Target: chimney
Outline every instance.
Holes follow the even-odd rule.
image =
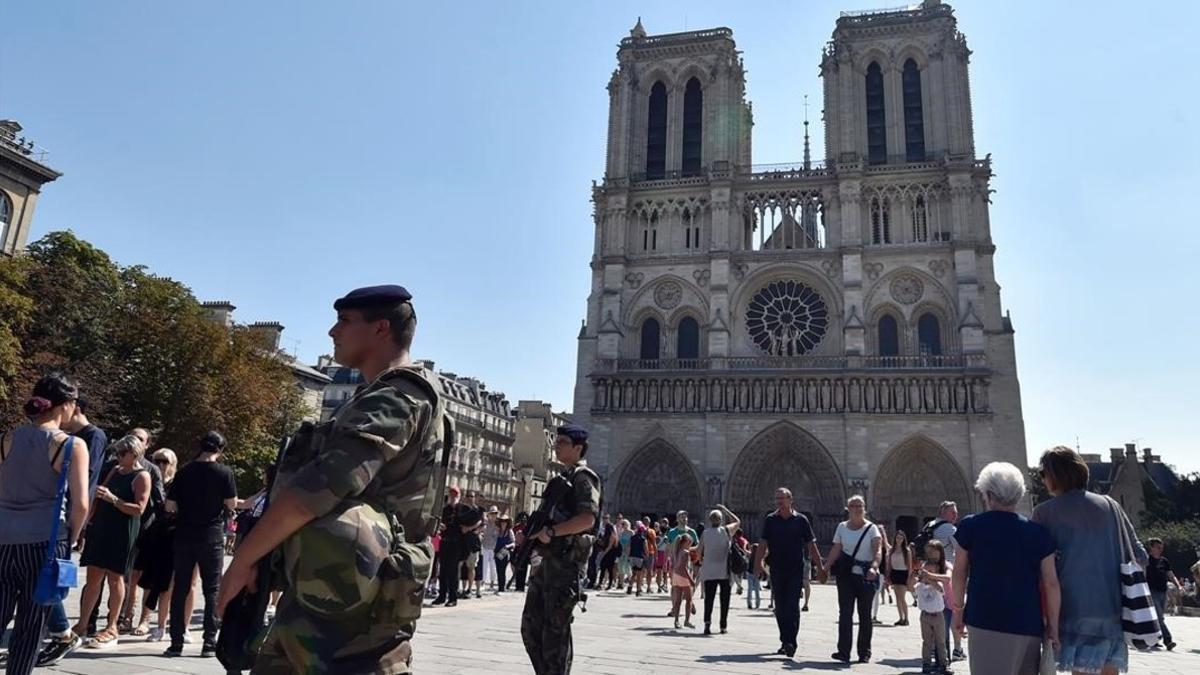
[[[327,368],[332,367],[335,363],[331,355],[322,355],[318,357],[316,369],[321,370]]]
[[[1151,448],[1144,448],[1142,451],[1143,455],[1143,459],[1144,463],[1148,465],[1153,463],[1159,460],[1159,457],[1153,454]]]
[[[265,346],[274,351],[278,351],[280,340],[284,327],[281,323],[273,321],[263,321],[250,324],[249,330],[263,337]]]
[[[1110,456],[1112,464],[1117,464],[1121,462],[1124,456],[1121,448],[1110,448]]]
[[[208,313],[210,319],[227,328],[232,327],[233,321],[233,313],[236,308],[232,303],[226,300],[202,302],[202,306]]]
[[[1134,443],[1126,443],[1125,446],[1125,452],[1126,458],[1133,462],[1137,462],[1138,458],[1138,454]]]

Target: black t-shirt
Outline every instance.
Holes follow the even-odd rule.
[[[230,468],[217,462],[194,461],[180,468],[168,491],[168,498],[177,504],[177,529],[183,532],[203,532],[220,536],[223,524],[224,500],[236,497],[236,487],[233,473]]]
[[[803,570],[804,556],[809,544],[815,539],[809,520],[804,515],[795,513],[789,518],[780,517],[776,512],[766,517],[761,538],[768,546],[769,562],[772,574],[782,571],[799,572]]]
[[[1146,569],[1146,577],[1148,585],[1151,591],[1164,592],[1168,591],[1168,573],[1172,572],[1169,561],[1164,557],[1150,557]]]
[[[444,506],[442,516],[442,523],[445,527],[442,540],[445,543],[461,543],[466,539],[461,527],[465,525],[469,526],[478,523],[481,518],[481,511],[461,502],[454,505],[448,504]]]

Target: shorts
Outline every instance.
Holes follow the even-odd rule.
[[[643,567],[644,559],[639,557],[630,557],[628,560],[633,570],[641,570]]]
[[[667,555],[665,551],[660,551],[656,553],[654,561],[654,569],[665,569],[667,566]]]
[[[896,585],[903,586],[908,584],[909,574],[907,570],[892,570],[889,574],[889,580],[892,585]]]
[[[474,570],[477,566],[479,561],[480,553],[479,551],[467,553],[464,560],[469,569]]]

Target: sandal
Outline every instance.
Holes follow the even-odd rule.
[[[122,617],[118,619],[117,626],[117,634],[120,635],[129,634],[132,630],[132,617]]]
[[[87,643],[86,647],[92,649],[108,649],[117,645],[119,638],[118,633],[110,629],[106,629],[96,634],[92,640]]]
[[[131,635],[139,637],[146,636],[150,633],[150,626],[146,623],[141,623],[130,632]]]

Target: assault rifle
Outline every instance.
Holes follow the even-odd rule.
[[[573,488],[572,483],[564,476],[559,475],[551,480],[543,494],[541,503],[538,509],[528,518],[522,540],[519,544],[513,556],[513,565],[518,568],[528,566],[534,549],[538,542],[534,536],[544,528],[553,524],[552,517],[553,512]]]
[[[259,646],[258,642],[265,633],[267,627],[266,614],[272,590],[272,554],[267,554],[256,563],[257,575],[254,592],[244,588],[228,605],[221,619],[215,654],[227,673],[239,673],[252,667]],[[280,442],[275,463],[277,476],[280,463],[292,442],[293,437],[284,437]],[[262,511],[265,515],[275,478],[273,475],[266,488],[266,500]],[[306,422],[297,434],[309,432],[303,427],[312,425]]]

